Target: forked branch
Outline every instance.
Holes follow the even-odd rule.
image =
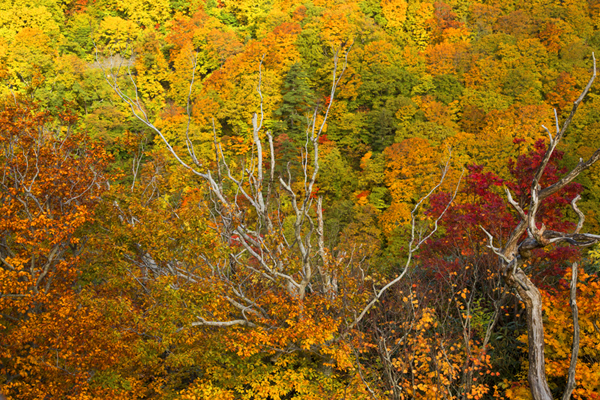
[[[217,139],[216,129],[213,124],[215,159],[217,165],[216,180],[211,171],[204,169],[203,160],[199,160],[190,137],[193,87],[196,79],[196,56],[192,61],[193,70],[186,103],[188,119],[184,135],[188,156],[182,156],[160,129],[153,124],[141,101],[133,74],[129,68],[123,71],[134,91],[130,96],[120,85],[119,70],[111,71],[103,70],[106,81],[113,90],[129,107],[133,116],[154,132],[162,141],[176,162],[204,180],[208,184],[210,200],[214,206],[210,209],[214,229],[230,249],[228,262],[209,264],[213,274],[225,284],[229,291],[226,295],[234,308],[231,321],[211,321],[200,318],[192,326],[216,326],[225,327],[235,325],[255,326],[251,319],[252,315],[266,315],[257,304],[249,303],[247,298],[242,296],[244,285],[249,285],[247,276],[251,276],[287,291],[290,296],[302,299],[309,286],[332,295],[336,287],[335,279],[319,263],[326,264],[326,254],[324,250],[322,207],[319,203],[315,210],[313,192],[319,171],[319,138],[324,130],[337,90],[347,66],[349,49],[342,53],[334,53],[331,87],[328,102],[322,114],[317,107],[306,131],[306,144],[302,160],[303,190],[298,190],[292,183],[291,171],[286,180],[282,177],[275,181],[276,161],[272,134],[266,131],[270,166],[264,166],[265,149],[262,141],[264,116],[262,86],[263,82],[264,56],[259,60],[257,90],[259,103],[257,112],[252,115],[252,150],[248,162],[239,170],[232,167]],[[281,207],[281,195],[289,195],[294,223],[293,241],[286,238],[282,224]],[[245,277],[238,281],[228,272],[234,269],[243,271]],[[316,269],[324,279],[320,286],[313,283]],[[299,260],[299,268],[289,265],[289,258]],[[237,305],[249,304],[241,310]],[[314,250],[315,234],[318,249]],[[248,256],[257,262],[248,262]],[[231,185],[223,185],[224,179]],[[317,117],[324,114],[320,122]]]
[[[572,110],[560,129],[557,128],[560,126],[556,112],[555,119],[557,130],[556,136],[553,138],[548,129],[544,128],[550,136],[550,142],[543,159],[532,181],[531,188],[531,199],[529,204],[527,217],[522,211],[517,210],[522,220],[513,231],[510,236],[505,247],[505,255],[512,259],[512,255],[516,254],[518,249],[518,243],[522,235],[528,230],[531,236],[535,238],[538,243],[542,244],[545,240],[545,236],[542,228],[538,228],[536,222],[536,217],[541,203],[551,195],[561,190],[574,180],[579,174],[588,168],[600,159],[600,148],[597,149],[587,161],[580,160],[578,164],[569,172],[555,183],[545,188],[541,188],[540,184],[541,179],[556,148],[562,138],[569,127],[576,112],[579,106],[589,91],[597,75],[596,61],[594,53],[592,54],[593,62],[593,69],[591,77],[581,94],[573,104]],[[509,196],[509,201],[514,205]]]
[[[439,221],[441,220],[453,202],[458,192],[464,171],[461,173],[453,194],[442,212],[433,222],[433,226],[425,236],[420,235],[417,237],[416,232],[417,218],[417,214],[422,204],[434,193],[439,189],[444,182],[450,169],[451,153],[450,153],[447,161],[442,170],[442,174],[437,184],[424,196],[418,201],[411,212],[411,239],[409,243],[408,250],[407,259],[401,273],[394,279],[389,282],[379,290],[376,290],[372,299],[362,310],[349,326],[350,330],[354,328],[380,299],[387,290],[402,280],[408,271],[411,264],[413,256],[426,241],[434,235],[438,228]]]

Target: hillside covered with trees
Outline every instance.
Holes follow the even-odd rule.
[[[245,399],[249,400],[334,399],[600,399],[600,162],[600,83],[593,83],[600,46],[600,0],[450,0],[436,2],[403,0],[0,0],[0,394],[10,399]]]

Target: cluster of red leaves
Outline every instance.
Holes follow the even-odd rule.
[[[422,262],[437,264],[439,273],[448,274],[464,263],[464,257],[494,256],[487,247],[489,240],[482,228],[484,228],[500,241],[494,244],[498,247],[502,240],[508,237],[517,222],[518,217],[506,199],[504,188],[510,190],[514,199],[526,212],[530,200],[531,182],[545,154],[546,146],[543,140],[538,140],[529,152],[508,161],[510,179],[504,179],[492,172],[486,171],[482,165],[469,165],[466,182],[461,190],[456,202],[452,205],[442,220],[442,234],[432,240],[421,256]],[[544,224],[549,229],[566,232],[574,229],[574,223],[568,219],[565,213],[572,199],[583,190],[579,183],[572,183],[559,193],[552,195],[540,206],[538,224]],[[541,260],[551,261],[538,279],[549,275],[562,276],[563,270],[560,261],[572,261],[578,254],[577,249],[570,247],[557,247],[536,251],[534,256]],[[560,166],[564,153],[555,151],[540,182],[542,187],[546,187],[558,181],[567,168]],[[435,216],[442,212],[451,197],[451,193],[442,193],[432,196],[430,215]],[[453,258],[439,256],[440,255],[458,254]],[[519,145],[523,140],[516,139],[514,144]]]

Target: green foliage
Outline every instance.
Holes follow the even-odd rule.
[[[381,4],[381,2],[376,0],[364,0],[359,3],[360,8],[365,15],[373,18],[374,22],[383,27],[387,25],[387,21],[383,15]]]
[[[295,140],[299,144],[306,139],[306,134],[315,104],[315,96],[313,90],[311,89],[308,75],[300,63],[295,63],[291,67],[283,83],[282,91],[283,93],[281,106],[274,112],[274,116],[280,121],[277,127],[277,131],[284,132]]]
[[[438,100],[442,102],[447,105],[453,101],[460,99],[464,91],[464,87],[457,77],[453,75],[438,75],[433,78],[433,83],[435,87],[434,93]]]

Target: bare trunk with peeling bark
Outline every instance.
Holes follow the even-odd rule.
[[[553,399],[548,385],[545,370],[544,339],[543,316],[543,306],[541,294],[537,287],[534,285],[524,272],[519,268],[507,276],[507,281],[512,288],[515,289],[525,306],[528,332],[529,365],[528,378],[530,385],[530,389],[534,399]]]

